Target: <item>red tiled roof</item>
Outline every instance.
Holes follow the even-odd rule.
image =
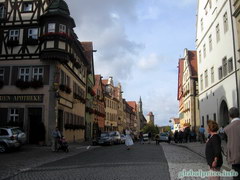
[[[108,83],[108,79],[102,79],[102,83],[105,85],[109,84]]]
[[[137,110],[137,105],[136,101],[127,101],[128,105],[132,107],[134,112],[138,111]]]

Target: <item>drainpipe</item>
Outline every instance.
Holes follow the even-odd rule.
[[[231,0],[229,0],[230,9],[231,19],[232,26],[233,42],[234,57],[235,71],[236,86],[237,100],[237,105],[238,109],[240,108],[239,105],[239,93],[238,80],[237,71],[237,67],[236,52],[235,38],[234,29],[234,21],[232,15],[232,5]]]

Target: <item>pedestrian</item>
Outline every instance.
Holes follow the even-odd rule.
[[[55,152],[57,151],[58,147],[58,143],[60,139],[62,136],[57,126],[53,131],[52,134],[52,151]]]
[[[178,130],[175,130],[174,135],[174,139],[175,143],[178,143],[179,139],[178,140],[179,136],[178,138],[179,135]]]
[[[148,134],[148,143],[149,145],[152,139],[152,135],[151,130]]]
[[[223,141],[225,139],[224,136],[225,136],[224,127],[223,125],[219,130],[219,135]]]
[[[201,125],[201,127],[199,129],[199,137],[201,144],[204,143],[205,143],[205,129],[203,125]]]
[[[128,126],[125,131],[126,138],[125,143],[126,147],[127,145],[127,150],[130,150],[130,146],[132,146],[134,144],[132,139],[131,134],[132,133],[130,129],[129,128]]]
[[[160,137],[159,134],[156,134],[155,137],[156,145],[159,145],[160,141]]]
[[[209,120],[208,123],[208,127],[207,129],[210,136],[210,137],[207,142],[206,145],[205,153],[207,162],[210,168],[210,170],[215,171],[220,171],[221,165],[222,167],[223,161],[221,151],[221,139],[217,132],[219,128],[218,129],[218,125],[215,121]],[[212,180],[220,180],[220,177],[218,176],[213,176],[215,177],[210,177],[207,179]]]
[[[179,143],[183,143],[183,130],[181,129],[178,134],[178,137]]]
[[[229,111],[229,116],[231,121],[230,124],[225,127],[224,130],[227,137],[227,159],[228,163],[232,165],[232,169],[239,173],[237,177],[233,177],[234,180],[240,180],[240,123],[239,112],[238,108],[232,107]]]
[[[140,144],[144,144],[143,133],[144,132],[140,132],[139,136],[140,142]]]

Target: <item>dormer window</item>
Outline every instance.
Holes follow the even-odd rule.
[[[48,32],[55,32],[55,23],[49,23],[48,26]]]
[[[23,12],[32,12],[33,10],[33,3],[31,2],[23,2]]]
[[[59,32],[62,33],[66,33],[66,25],[60,24],[59,25]]]
[[[10,30],[9,33],[9,40],[14,41],[18,41],[19,39],[19,30]]]
[[[32,28],[28,29],[28,39],[38,39],[38,29],[36,28]]]
[[[4,19],[6,14],[6,10],[4,5],[2,4],[0,4],[0,19]]]

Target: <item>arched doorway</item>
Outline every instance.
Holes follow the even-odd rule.
[[[227,104],[224,100],[221,102],[219,116],[219,126],[224,126],[224,127],[229,124],[228,108]]]

